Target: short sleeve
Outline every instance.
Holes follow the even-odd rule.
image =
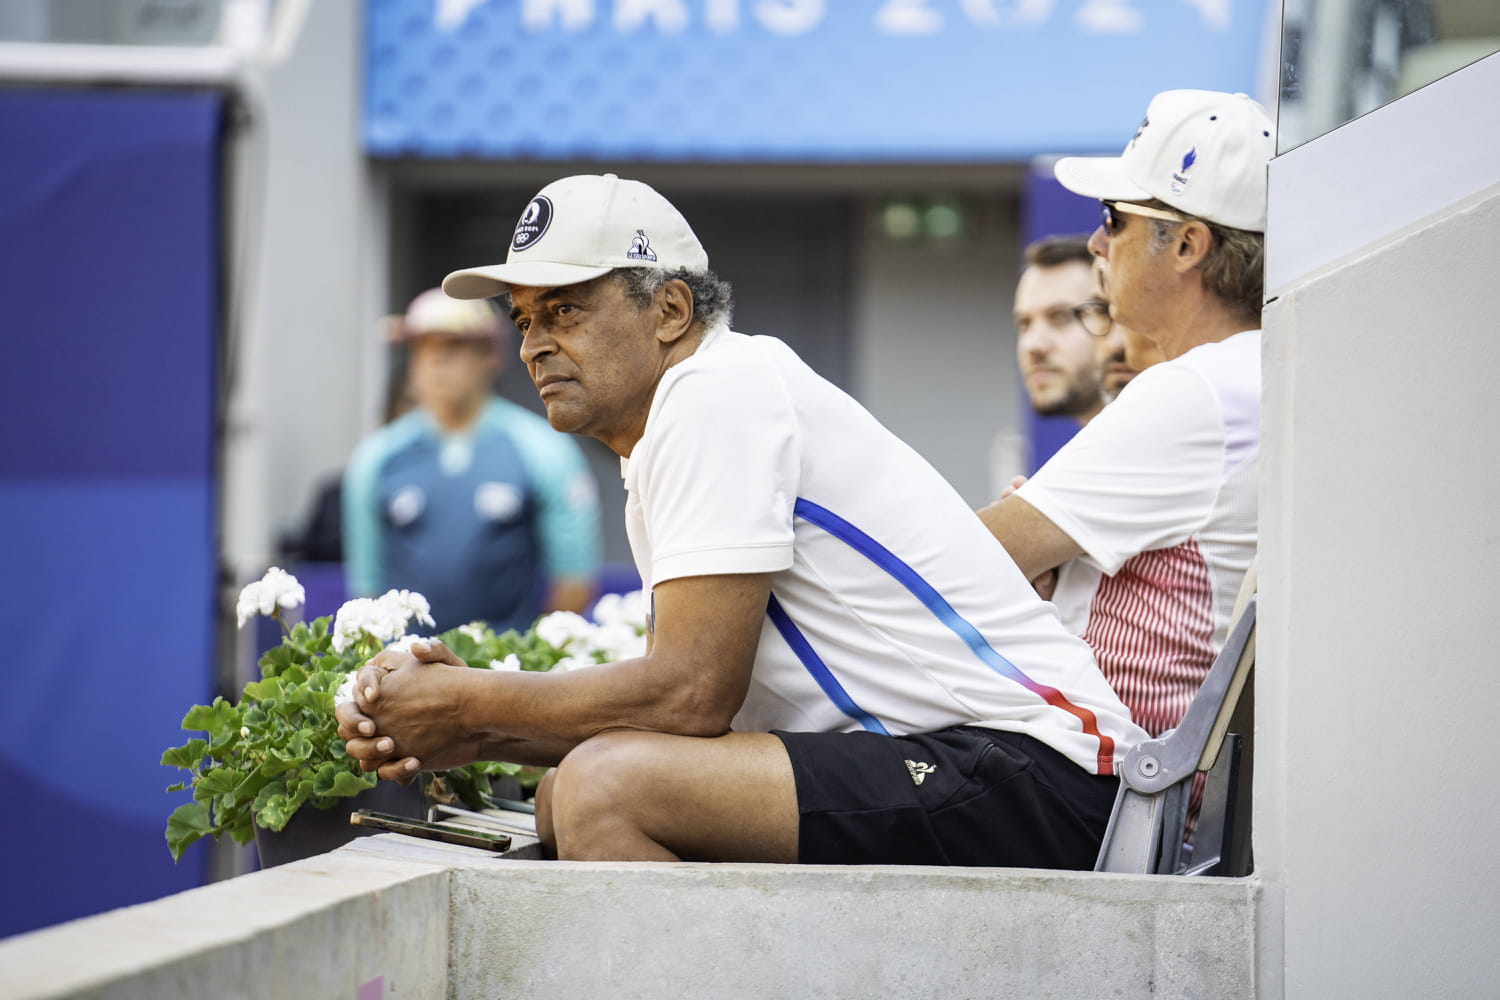
[[[799,462],[794,408],[778,372],[750,351],[742,359],[753,371],[690,366],[663,386],[645,438],[646,453],[631,456],[632,475],[651,542],[653,584],[684,576],[776,572],[791,567],[793,552],[793,507],[796,498]]]
[[[1137,553],[1178,545],[1192,536],[1209,518],[1223,478],[1226,438],[1217,398],[1202,376],[1193,368],[1168,364],[1146,370],[1016,492],[1079,545],[1089,560],[1110,576]]]

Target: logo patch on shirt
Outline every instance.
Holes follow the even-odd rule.
[[[649,240],[642,230],[638,229],[626,254],[626,258],[642,260],[657,261],[657,256],[649,244]]]
[[[905,763],[911,775],[913,781],[915,785],[920,786],[927,775],[935,773],[936,769],[935,765],[923,762],[918,762],[907,759]]]
[[[425,493],[419,486],[409,485],[396,492],[387,505],[387,514],[392,524],[397,527],[405,527],[417,520],[425,508]]]
[[[490,481],[482,483],[476,488],[474,499],[475,510],[479,517],[485,520],[495,522],[512,522],[520,515],[523,502],[521,490],[512,483]]]
[[[550,199],[543,195],[538,195],[526,206],[515,229],[511,246],[513,251],[522,251],[527,249],[543,236],[549,227],[553,217],[553,207]]]

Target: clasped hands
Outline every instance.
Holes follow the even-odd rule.
[[[454,676],[455,667],[468,673],[469,667],[436,638],[412,642],[409,654],[394,650],[382,651],[360,668],[355,679],[355,701],[336,706],[337,735],[346,741],[346,753],[358,760],[363,771],[376,771],[381,778],[408,784],[423,770],[442,770],[471,762],[476,756],[467,752],[461,733],[454,732],[453,715],[461,699],[458,685],[464,678]]]

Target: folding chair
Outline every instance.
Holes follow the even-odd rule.
[[[1248,750],[1240,734],[1252,733],[1251,699],[1245,699],[1241,713],[1241,695],[1253,668],[1255,645],[1255,567],[1253,562],[1242,587],[1233,628],[1201,687],[1177,727],[1128,751],[1119,770],[1121,784],[1095,867],[1095,871],[1203,875],[1243,875],[1250,870],[1248,826]],[[1209,773],[1190,861],[1185,859],[1183,847],[1192,782],[1199,771]]]

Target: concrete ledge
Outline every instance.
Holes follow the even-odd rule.
[[[1252,998],[1258,881],[992,869],[679,864],[584,864],[528,860],[396,835],[363,838],[330,854],[0,942],[0,995],[11,998],[357,998],[632,997],[870,996]]]
[[[453,998],[592,996],[619,998],[787,996],[808,997],[936,996],[1253,998],[1255,881],[1001,870],[743,865],[573,864],[503,861],[489,867],[468,865],[454,870],[450,972]]]
[[[362,984],[383,976],[383,996],[440,1000],[447,995],[450,877],[442,866],[408,859],[354,854],[342,850],[0,942],[0,994],[8,999],[105,997],[117,1000],[167,1000],[171,998],[357,998]]]

